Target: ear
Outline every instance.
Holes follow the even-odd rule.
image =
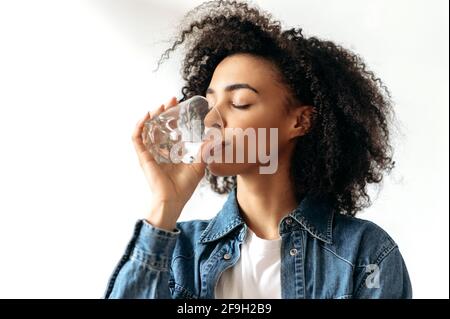
[[[290,117],[291,119],[289,138],[293,138],[305,135],[310,129],[312,125],[315,112],[316,112],[314,107],[307,105],[296,107],[291,111]]]

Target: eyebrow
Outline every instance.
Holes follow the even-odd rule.
[[[258,94],[260,93],[254,88],[248,84],[244,83],[235,83],[237,84],[233,84],[226,86],[224,90],[228,92],[240,89],[249,89],[253,91]],[[206,90],[206,94],[210,93],[214,93],[214,91],[211,87]]]

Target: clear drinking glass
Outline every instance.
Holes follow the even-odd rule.
[[[204,121],[206,116],[210,110],[208,102],[206,98],[200,95],[196,95],[170,108],[159,115],[144,123],[144,127],[142,135],[144,144],[158,163],[193,163],[197,157],[205,135],[205,125]]]

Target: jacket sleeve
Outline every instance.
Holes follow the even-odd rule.
[[[157,228],[143,220],[137,222],[133,236],[127,247],[125,252],[115,269],[109,281],[105,295],[105,298],[112,299],[124,298],[129,299],[169,299],[172,297],[169,289],[170,269],[171,259],[180,230],[177,229],[172,232]]]
[[[406,266],[404,261],[397,246],[395,246],[385,252],[372,264],[360,267],[357,278],[353,298],[362,299],[408,299],[412,298],[412,289],[410,280]]]

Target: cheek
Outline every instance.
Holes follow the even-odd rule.
[[[248,149],[254,147],[258,148],[260,143],[265,143],[261,146],[266,146],[267,150],[273,144],[280,147],[287,144],[289,140],[288,135],[288,121],[285,115],[284,115],[279,112],[266,112],[266,114],[252,114],[255,115],[249,118],[245,117],[238,119],[234,122],[232,127],[236,128],[240,128],[245,131],[253,131],[255,138],[253,139],[249,139],[245,138],[245,143],[237,143],[236,140],[238,134],[234,134],[233,139],[234,145],[238,145],[236,151],[243,151],[247,152]]]
[[[266,105],[262,106],[256,106],[255,110],[250,110],[246,112],[242,112],[239,114],[233,114],[234,116],[230,117],[230,121],[231,127],[250,128],[278,128],[282,127],[286,122],[286,115],[280,111],[281,106],[275,105]]]
[[[279,144],[284,145],[288,139],[288,117],[280,110],[283,106],[276,105],[272,108],[269,106],[263,106],[254,111],[243,112],[234,114],[227,119],[226,128],[239,128],[243,130],[253,130],[256,136],[256,141],[258,141],[258,136],[262,135],[263,140],[264,138],[270,144],[270,129],[275,129],[277,133]],[[250,145],[247,143],[244,144],[244,149],[255,145]],[[232,141],[236,142],[235,137]]]
[[[259,153],[277,157],[278,161],[278,154],[281,154],[286,146],[288,141],[286,133],[286,119],[281,111],[269,110],[265,107],[254,111],[242,112],[236,112],[227,116],[225,123],[225,129],[226,133],[225,140],[229,142],[232,141],[232,148],[231,157],[225,158],[225,149],[222,149],[221,161],[209,163],[208,167],[212,174],[218,176],[232,176],[255,171],[260,166]],[[247,137],[245,131],[251,131],[252,138]],[[241,130],[233,130],[237,128]]]

